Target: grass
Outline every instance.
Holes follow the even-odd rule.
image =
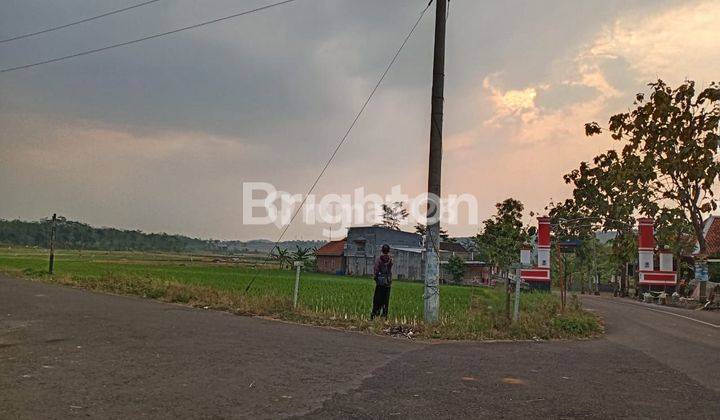
[[[418,337],[446,339],[539,339],[590,337],[602,331],[596,316],[582,310],[577,299],[564,313],[560,313],[559,300],[556,295],[537,293],[523,293],[521,300],[521,317],[519,323],[509,323],[505,317],[504,293],[499,289],[445,285],[441,287],[441,318],[439,323],[431,326],[422,323],[423,303],[423,285],[416,282],[395,282],[392,289],[390,307],[390,318],[386,323],[368,320],[374,285],[373,280],[366,278],[344,277],[306,272],[302,274],[298,309],[291,308],[295,272],[270,268],[252,269],[253,257],[241,258],[237,264],[226,258],[157,253],[62,251],[56,253],[55,276],[47,275],[47,252],[42,250],[4,247],[0,249],[0,271],[39,280],[112,293],[134,295],[197,306],[230,311],[239,314],[269,316],[297,322],[379,332],[412,330]],[[257,280],[246,294],[245,288],[255,275]]]

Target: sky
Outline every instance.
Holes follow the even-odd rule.
[[[279,227],[243,225],[243,182],[267,182],[287,192],[304,193],[317,175],[428,0],[298,0],[293,3],[202,28],[78,58],[0,75],[0,219],[36,220],[54,213],[95,225],[222,239],[278,238]],[[494,213],[494,204],[511,196],[524,202],[527,212],[541,213],[547,204],[571,196],[561,176],[617,144],[607,137],[585,138],[583,124],[589,121],[605,123],[612,114],[628,110],[636,93],[648,91],[646,84],[660,78],[674,85],[691,78],[701,87],[720,80],[720,1],[639,0],[635,1],[497,1],[451,0],[447,31],[443,181],[443,194],[471,194],[478,199],[480,221]],[[395,184],[412,196],[426,189],[434,20],[434,7],[430,9],[315,191],[316,195],[352,193],[357,187],[385,196]],[[271,0],[163,0],[148,6],[36,37],[0,44],[0,67],[7,68],[170,30],[268,4]],[[0,3],[0,39],[57,25],[140,2],[128,0],[5,0]],[[322,239],[324,226],[295,223],[288,230],[285,239]],[[481,227],[476,222],[447,226],[453,236],[475,235]]]

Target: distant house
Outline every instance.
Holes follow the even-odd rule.
[[[422,238],[419,234],[401,231],[379,226],[368,226],[364,227],[353,227],[349,228],[346,240],[345,253],[346,274],[362,276],[367,275],[372,275],[375,258],[380,255],[380,249],[383,244],[388,244],[391,248],[418,249],[422,247]],[[393,271],[397,273],[405,272],[404,268],[396,262],[396,264]],[[409,275],[408,271],[405,275]]]
[[[320,272],[334,274],[345,274],[345,264],[344,251],[346,243],[346,239],[334,241],[329,242],[318,249],[315,254],[317,269]]]
[[[393,279],[422,281],[424,266],[424,258],[423,237],[419,234],[401,231],[379,226],[350,227],[347,236],[344,240],[329,242],[316,251],[317,271],[334,274],[345,274],[355,276],[372,276],[375,259],[382,253],[380,249],[383,244],[389,244],[393,263]],[[452,276],[447,269],[447,260],[454,255],[466,260],[466,269],[462,284],[488,284],[491,267],[484,262],[472,261],[473,254],[460,244],[452,242],[441,242],[440,247],[441,266],[440,277],[442,282],[454,282]]]
[[[445,241],[440,243],[440,248],[441,260],[446,260],[452,256],[457,256],[465,260],[472,260],[472,253],[467,250],[461,243]]]

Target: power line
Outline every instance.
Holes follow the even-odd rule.
[[[158,2],[159,0],[150,0],[137,4],[108,12],[95,16],[75,21],[62,25],[48,28],[34,32],[21,35],[14,36],[10,38],[0,40],[0,43],[5,43],[17,40],[31,37],[50,32],[66,28],[72,26],[98,19],[123,12]]]
[[[434,0],[430,0],[426,7],[422,11],[420,15],[405,37],[376,84],[366,99],[350,125],[331,154],[320,172],[304,196],[303,199],[289,221],[281,232],[278,238],[275,242],[273,249],[277,248],[282,239],[293,222],[302,209],[309,196],[314,190],[320,180],[325,173],[354,128],[380,86],[397,60],[400,54],[420,23],[433,1]],[[245,290],[247,292],[257,278],[257,272],[246,287]],[[263,262],[264,265],[272,255],[272,250]]]
[[[143,37],[136,39],[76,53],[64,56],[33,63],[19,66],[2,69],[0,73],[5,73],[29,68],[83,56],[137,43],[153,39],[162,37],[180,32],[205,26],[257,12],[296,1],[297,0],[286,0],[278,2],[227,16],[165,32]]]

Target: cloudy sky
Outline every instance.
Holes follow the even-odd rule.
[[[224,239],[276,238],[276,226],[242,226],[242,182],[263,181],[297,194],[306,191],[428,0],[299,0],[288,5],[176,35],[58,63],[0,75],[0,218],[40,219],[54,212],[92,224]],[[494,203],[511,196],[522,200],[529,210],[540,211],[552,199],[564,199],[569,193],[561,175],[613,145],[609,139],[586,139],[582,124],[628,109],[634,94],[659,77],[675,84],[689,77],[702,86],[720,78],[720,1],[623,0],[583,1],[498,1],[452,0],[448,24],[445,143],[443,194],[471,193],[479,199],[481,219],[492,214]],[[426,187],[434,9],[430,10],[315,192],[319,193],[349,193],[357,187],[385,195],[394,184],[413,196]],[[37,37],[0,44],[0,67],[7,68],[169,30],[267,4],[271,0],[164,0],[149,6]],[[30,32],[140,2],[136,0],[3,0],[0,4],[0,38]],[[298,224],[291,227],[286,238],[322,238],[321,227]],[[466,223],[449,227],[452,235],[476,234],[479,226]]]

